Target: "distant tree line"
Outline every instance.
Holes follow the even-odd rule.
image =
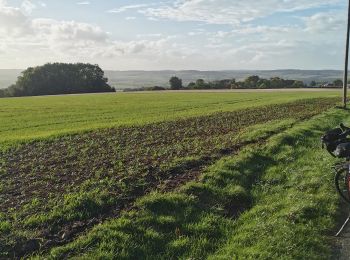
[[[5,89],[0,89],[0,97],[8,97],[31,96],[48,95],[69,94],[88,93],[115,92],[115,89],[108,84],[108,79],[104,77],[104,71],[97,65],[79,63],[75,64],[59,63],[49,63],[42,66],[28,68],[19,76],[15,84]]]
[[[123,89],[123,92],[133,92],[150,91],[161,91],[168,90],[168,88],[163,87],[159,86],[155,86],[153,87],[147,87],[131,88],[127,88]]]
[[[324,88],[342,88],[343,86],[343,80],[339,79],[337,79],[332,82],[320,82],[312,81],[310,84],[311,87]],[[348,85],[350,82],[349,80]]]
[[[170,88],[174,90],[183,89],[267,89],[290,88],[301,88],[306,87],[303,81],[297,80],[286,80],[278,77],[274,77],[269,79],[264,79],[257,76],[250,76],[242,81],[237,81],[234,79],[228,79],[212,81],[207,82],[203,79],[199,79],[194,82],[190,82],[185,88],[183,85],[182,80],[177,77],[172,77],[169,82],[170,84]]]

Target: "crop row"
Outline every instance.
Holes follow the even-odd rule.
[[[124,213],[118,218],[109,220],[85,233],[71,243],[57,247],[44,254],[42,258],[65,259],[238,259],[338,259],[338,255],[334,251],[333,229],[339,215],[339,199],[333,188],[331,165],[336,161],[320,147],[320,135],[341,122],[347,122],[350,118],[347,111],[334,109],[307,121],[296,124],[277,135],[270,138],[264,143],[243,148],[238,155],[226,157],[204,171],[200,180],[188,183],[175,192],[162,193],[154,192],[139,199],[134,209]],[[287,126],[287,122],[259,125],[249,130],[249,135],[258,138],[271,131],[280,131],[282,125]],[[345,242],[343,237],[337,242]],[[252,134],[256,129],[258,133]]]
[[[336,103],[336,99],[309,99],[281,105],[273,105],[240,111],[216,113],[212,115],[134,127],[125,127],[102,130],[64,137],[54,140],[29,143],[2,153],[2,159],[0,171],[1,182],[0,187],[0,250],[4,256],[18,257],[33,252],[69,242],[78,233],[99,223],[109,217],[116,217],[123,210],[130,208],[136,199],[156,189],[168,191],[176,188],[189,180],[197,178],[202,168],[226,154],[234,152],[244,144],[238,137],[239,132],[250,126],[276,120],[293,119],[302,120],[325,111]]]

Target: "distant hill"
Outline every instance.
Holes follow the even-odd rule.
[[[23,70],[7,69],[0,69],[0,88],[5,88],[9,86],[15,82],[18,76],[21,72]]]
[[[216,71],[198,71],[194,70],[178,71],[169,70],[159,71],[116,71],[106,70],[105,75],[109,80],[110,85],[119,89],[158,86],[168,86],[169,77],[176,76],[182,78],[185,85],[200,78],[209,81],[234,78],[237,80],[241,80],[251,75],[257,75],[263,78],[280,77],[286,79],[301,80],[307,83],[311,82],[312,80],[330,82],[336,79],[341,79],[343,72],[336,70],[238,70]],[[14,83],[21,70],[0,70],[0,88],[5,88]]]

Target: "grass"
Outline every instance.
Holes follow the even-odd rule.
[[[0,248],[4,255],[23,255],[69,242],[82,232],[107,219],[118,217],[122,211],[131,209],[135,200],[155,190],[166,192],[175,190],[189,181],[197,179],[203,168],[224,156],[237,151],[248,144],[259,142],[295,123],[321,113],[334,105],[337,99],[307,99],[281,105],[273,105],[237,111],[216,113],[211,115],[134,127],[125,127],[95,131],[77,135],[61,137],[56,139],[29,143],[2,153],[1,183],[3,187],[0,193],[0,198],[3,202],[0,206],[5,227],[11,222],[11,227],[0,243]],[[236,186],[226,191],[221,197],[238,195],[237,199],[242,199],[240,187]],[[269,121],[271,126],[262,125]]]
[[[349,123],[349,113],[345,111],[333,110],[272,139],[264,151],[260,150],[255,154],[265,156],[266,160],[260,165],[258,170],[261,176],[251,190],[254,206],[242,215],[235,224],[235,233],[229,236],[225,246],[212,255],[211,259],[227,259],[228,256],[237,255],[242,258],[275,259],[281,258],[288,259],[332,259],[332,246],[327,235],[331,235],[336,224],[336,219],[338,215],[339,199],[333,186],[333,172],[331,167],[335,161],[324,150],[320,149],[320,136],[326,131],[342,122]]]
[[[314,119],[310,119],[334,106],[338,98],[337,92],[284,92],[280,93],[158,93],[95,95],[1,99],[0,124],[0,228],[0,258],[9,257],[66,258],[70,257],[131,259],[218,258],[225,259],[237,256],[244,258],[326,258],[330,256],[330,247],[325,234],[333,227],[337,205],[337,199],[331,187],[329,169],[332,159],[318,147],[320,133],[348,117],[347,112],[333,110]]]
[[[305,98],[328,97],[339,97],[339,92],[293,92],[252,93],[148,93],[132,94],[88,95],[45,97],[12,98],[0,99],[0,148],[17,142],[95,129],[129,125],[139,125],[150,123],[209,114],[222,111],[231,111],[271,104],[280,104]]]
[[[155,192],[138,200],[135,209],[122,215],[122,217],[105,222],[66,246],[54,248],[46,257],[62,259],[67,257],[89,259],[114,258],[123,259],[231,259],[236,257],[240,259],[331,259],[331,245],[327,235],[334,227],[338,206],[338,199],[332,186],[331,166],[334,161],[325,151],[320,149],[319,138],[323,132],[342,122],[350,122],[349,112],[334,109],[307,122],[300,123],[288,130],[270,139],[266,145],[249,147],[236,156],[223,159],[208,169],[199,181],[189,183],[178,191],[164,194]],[[256,137],[273,129],[265,125],[265,130],[256,131]]]

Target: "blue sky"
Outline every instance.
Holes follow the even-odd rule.
[[[205,70],[244,69],[341,69],[343,61],[346,24],[347,1],[343,0],[179,0],[172,1],[138,0],[11,0],[0,0],[0,68],[24,68],[49,62],[88,62],[100,64],[104,69],[127,70],[194,69]]]

